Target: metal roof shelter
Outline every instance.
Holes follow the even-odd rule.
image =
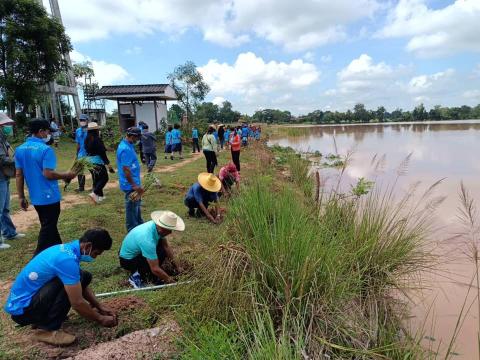
[[[126,130],[128,127],[137,125],[141,121],[147,123],[152,131],[160,130],[166,125],[167,119],[167,109],[166,102],[172,100],[178,100],[173,88],[168,84],[146,84],[144,85],[126,85],[104,86],[96,92],[95,98],[99,99],[116,100],[118,109],[119,119],[119,123],[122,130]]]

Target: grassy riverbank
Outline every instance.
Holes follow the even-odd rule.
[[[374,190],[366,196],[332,195],[325,188],[317,202],[311,195],[315,187],[308,175],[308,163],[291,153],[274,154],[259,143],[242,153],[242,187],[239,195],[221,205],[227,207],[226,221],[217,227],[204,221],[186,218],[186,232],[176,234],[170,242],[189,271],[180,280],[195,280],[189,285],[151,293],[136,294],[142,305],[123,311],[118,329],[105,330],[72,315],[67,326],[75,329],[79,339],[78,348],[118,337],[137,329],[153,327],[167,318],[176,318],[183,330],[183,336],[178,340],[177,353],[181,359],[274,359],[343,358],[369,359],[373,358],[416,359],[429,356],[402,327],[402,319],[409,314],[392,295],[414,284],[419,271],[429,263],[421,245],[428,226],[428,215],[421,207],[406,212],[408,199],[395,207],[389,194]],[[111,232],[115,240],[113,249],[94,263],[84,266],[94,274],[93,288],[98,292],[127,288],[126,275],[118,266],[117,252],[124,234],[123,198],[117,188],[108,190],[106,202],[100,206],[81,204],[64,211],[61,216],[60,231],[64,240],[77,238],[88,227],[103,226]],[[188,187],[205,167],[201,159],[169,173],[159,175],[164,186],[147,195],[143,212],[146,216],[154,209],[170,209],[186,217],[182,199]],[[27,348],[22,337],[29,331],[13,329],[12,323],[3,313],[0,318],[0,358],[45,358],[44,353],[34,347]],[[12,279],[30,257],[33,250],[38,227],[32,226],[27,239],[15,243],[12,250],[0,253],[0,279],[4,282]],[[229,153],[223,152],[220,163],[227,161]]]

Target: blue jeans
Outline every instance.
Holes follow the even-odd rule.
[[[2,235],[5,239],[9,239],[15,237],[17,233],[16,229],[10,217],[10,201],[9,180],[0,180],[0,226]]]
[[[125,205],[126,227],[128,232],[137,226],[144,222],[141,216],[141,201],[134,201],[130,200],[129,195],[134,191],[125,191]]]

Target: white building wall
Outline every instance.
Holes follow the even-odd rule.
[[[149,127],[150,132],[151,131],[155,131],[156,129],[155,116],[153,102],[145,102],[141,104],[135,104],[136,118],[136,124],[137,124],[141,121],[145,122]]]
[[[167,105],[161,102],[157,102],[157,114],[158,126],[158,130],[165,130],[167,126],[167,121],[168,117],[167,112]]]

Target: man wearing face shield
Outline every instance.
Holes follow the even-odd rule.
[[[4,114],[0,114],[0,197],[0,250],[9,248],[11,246],[4,243],[3,240],[11,240],[25,237],[25,234],[17,233],[15,226],[12,221],[10,215],[10,192],[9,188],[10,184],[10,178],[15,176],[15,171],[13,159],[10,156],[11,149],[6,137],[13,135],[12,126],[15,122],[9,118]]]
[[[126,224],[127,232],[144,222],[141,215],[141,200],[135,201],[130,199],[129,195],[134,191],[138,192],[140,196],[143,194],[144,190],[141,186],[140,170],[141,170],[140,166],[134,146],[139,144],[141,135],[141,130],[137,127],[131,127],[127,129],[125,138],[120,143],[117,149],[117,163],[120,189],[125,193],[125,204]]]
[[[21,326],[31,325],[36,329],[33,335],[34,340],[45,342],[54,345],[69,345],[75,341],[75,336],[64,332],[61,328],[71,307],[82,317],[96,322],[105,327],[112,327],[118,325],[117,316],[111,309],[99,303],[89,286],[93,276],[80,268],[80,262],[92,262],[106,250],[110,250],[113,240],[105,229],[92,229],[85,232],[80,239],[67,243],[53,246],[41,252],[30,261],[22,270],[15,280],[4,308],[14,321]]]
[[[62,173],[55,171],[56,165],[56,157],[52,148],[46,144],[50,139],[50,125],[47,120],[39,119],[30,120],[29,127],[31,136],[27,138],[26,142],[19,146],[16,150],[15,156],[16,176],[16,183],[21,209],[27,212],[28,204],[24,190],[24,183],[26,182],[29,192],[30,200],[38,214],[41,225],[35,254],[39,253],[50,246],[62,243],[57,227],[60,211],[60,204],[61,196],[58,184],[58,180],[70,180],[74,178],[75,174],[71,172]]]

